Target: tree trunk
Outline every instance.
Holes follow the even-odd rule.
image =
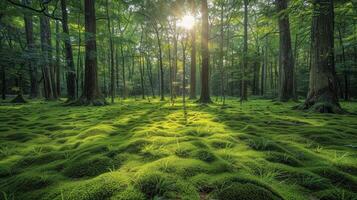
[[[107,25],[109,37],[110,51],[110,87],[111,103],[114,103],[115,93],[115,82],[114,57],[114,51],[112,34],[111,25],[111,20],[109,14],[109,0],[106,0],[106,7]]]
[[[50,100],[54,99],[52,84],[52,81],[50,72],[51,60],[49,59],[52,59],[49,52],[51,47],[50,32],[50,28],[49,21],[48,17],[44,16],[40,16],[40,22],[41,42],[41,48],[43,56],[43,63],[44,61],[42,68],[43,79],[44,87],[44,93],[46,100]]]
[[[62,20],[62,26],[63,32],[66,36],[64,42],[65,46],[65,50],[67,69],[67,95],[68,101],[73,101],[76,97],[76,74],[73,59],[73,53],[70,39],[69,35],[68,20],[68,15],[67,11],[66,0],[61,0]]]
[[[350,71],[347,66],[346,63],[346,58],[344,44],[343,45],[342,31],[340,26],[338,26],[339,40],[340,45],[342,50],[342,59],[344,74],[344,86],[345,86],[344,90],[344,94],[343,96],[345,101],[348,101],[349,99],[349,77]]]
[[[164,99],[164,79],[163,64],[162,51],[161,44],[161,40],[157,25],[155,23],[154,28],[156,34],[158,46],[159,54],[159,67],[160,73],[159,71],[160,79],[160,100],[163,101]]]
[[[201,83],[201,95],[199,101],[199,102],[204,103],[211,103],[209,84],[209,49],[208,45],[209,33],[208,9],[208,7],[207,0],[202,0],[201,3],[202,26],[201,45],[202,62]]]
[[[91,105],[103,105],[107,104],[100,91],[98,86],[97,67],[97,61],[96,32],[96,28],[95,5],[95,0],[85,0],[85,28],[86,32],[85,39],[85,67],[84,88],[83,93],[81,97],[78,102],[78,104]]]
[[[246,71],[248,63],[248,0],[244,0],[244,36],[243,55],[243,59],[242,72],[241,91],[241,97],[240,101],[246,101],[247,99],[247,86],[246,75]]]
[[[150,59],[148,55],[146,55],[146,60],[147,72],[148,76],[151,89],[152,97],[155,98],[155,92],[154,88],[153,79],[152,70],[151,63]]]
[[[194,26],[191,31],[191,56],[190,81],[190,99],[196,99],[196,30]],[[196,12],[196,8],[195,1],[193,0],[190,1],[191,5],[191,11],[194,16]]]
[[[31,14],[27,12],[26,12],[24,16],[25,28],[26,35],[27,47],[29,52],[33,52],[35,47],[33,33],[33,18]],[[30,98],[37,98],[38,94],[37,72],[37,68],[33,61],[33,60],[30,59],[28,65],[29,69],[30,83]],[[26,0],[22,0],[22,1],[24,5],[28,5],[30,1]]]
[[[61,68],[60,61],[60,46],[59,25],[59,21],[56,21],[56,56],[55,73],[56,91],[56,92],[59,98],[61,95],[61,81],[60,79],[61,75],[61,71],[60,66]]]
[[[279,26],[280,48],[280,58],[279,62],[281,71],[280,75],[281,77],[279,100],[284,102],[291,100],[296,100],[295,92],[294,87],[294,63],[291,42],[290,27],[288,14],[286,13],[287,5],[287,0],[276,0],[277,11],[279,16],[278,22]]]
[[[2,90],[2,99],[5,100],[6,98],[6,74],[5,67],[3,66],[1,68],[2,70],[1,71],[2,87],[1,92]]]
[[[124,100],[127,96],[127,89],[126,82],[125,67],[125,60],[123,46],[121,43],[120,47],[121,55],[122,67],[122,71],[123,87],[123,98]]]
[[[309,90],[307,98],[303,106],[303,109],[311,109],[314,111],[325,113],[342,113],[337,93],[337,88],[335,68],[334,57],[334,9],[333,0],[314,0],[313,4],[314,12],[312,24],[312,65],[310,71],[310,75]]]

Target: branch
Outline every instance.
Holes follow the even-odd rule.
[[[15,2],[12,0],[5,0],[8,2],[16,6],[24,8],[35,12],[43,14],[48,17],[53,19],[56,20],[62,21],[62,18],[57,17],[53,15],[54,13],[53,11],[52,15],[46,12],[46,7],[42,5],[41,7],[43,8],[39,9],[36,9],[30,6],[25,5],[21,3]]]

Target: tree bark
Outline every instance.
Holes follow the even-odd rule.
[[[290,27],[289,18],[288,14],[286,13],[287,7],[287,0],[276,0],[277,11],[279,17],[278,22],[279,26],[280,48],[279,47],[280,53],[279,52],[280,58],[279,62],[281,71],[280,75],[281,77],[279,100],[283,102],[291,100],[296,100],[296,97],[294,87],[294,62],[291,41]]]
[[[33,18],[31,14],[26,12],[24,15],[25,28],[27,45],[29,52],[33,52],[35,47],[33,33]],[[29,69],[30,83],[30,98],[37,98],[38,96],[38,91],[37,72],[37,68],[33,62],[34,61],[30,59],[28,65]],[[29,0],[22,0],[22,1],[24,5],[28,5],[30,3]]]
[[[159,54],[159,67],[160,85],[160,100],[163,101],[164,99],[164,79],[163,62],[162,53],[161,40],[158,28],[156,24],[155,23],[154,28],[156,34],[158,46]]]
[[[56,92],[59,98],[61,95],[61,81],[60,76],[61,78],[61,74],[60,53],[60,46],[59,25],[59,21],[56,21],[56,55],[55,72],[55,78],[56,88]]]
[[[1,68],[2,70],[1,71],[2,87],[1,92],[2,90],[2,99],[5,100],[6,98],[6,74],[5,67],[3,66]]]
[[[95,0],[85,0],[85,28],[86,32],[85,39],[85,67],[84,88],[83,93],[81,97],[78,102],[78,104],[90,105],[94,105],[98,106],[107,104],[99,89],[98,85],[97,68],[97,61],[96,30],[96,25],[95,4]]]
[[[41,42],[41,48],[43,56],[43,62],[42,69],[44,88],[44,95],[47,101],[48,100],[53,100],[54,98],[53,90],[52,85],[52,81],[50,72],[51,64],[51,60],[52,58],[50,52],[51,45],[50,34],[50,26],[48,17],[44,16],[40,16],[40,22]]]
[[[337,93],[337,88],[335,67],[334,58],[334,9],[333,0],[314,0],[313,5],[314,13],[312,23],[312,53],[311,57],[312,61],[312,65],[310,71],[309,91],[305,102],[302,108],[324,113],[342,113]]]
[[[240,101],[246,101],[247,99],[247,86],[246,75],[246,71],[248,63],[248,0],[244,0],[244,35],[243,54],[243,59],[242,72],[241,91],[241,97]]]
[[[209,33],[208,9],[208,7],[207,0],[202,0],[201,3],[202,26],[201,45],[202,62],[201,83],[201,95],[199,101],[199,102],[204,103],[210,103],[212,102],[210,97],[209,82],[209,49],[208,45]]]
[[[76,97],[76,74],[73,59],[73,53],[69,34],[68,21],[68,16],[67,9],[66,0],[61,0],[62,20],[62,26],[63,32],[66,36],[64,42],[65,46],[65,50],[67,69],[67,95],[68,101],[73,101]]]
[[[106,0],[106,7],[107,25],[107,29],[109,36],[110,54],[110,87],[111,103],[114,103],[115,95],[115,82],[114,57],[114,50],[112,34],[111,25],[111,21],[109,13],[109,0]],[[125,98],[125,93],[123,93],[124,95]],[[125,91],[125,88],[124,89]]]
[[[196,99],[196,30],[194,26],[191,31],[191,55],[190,80],[190,99]],[[196,8],[195,1],[193,0],[190,1],[191,5],[191,11],[194,16],[196,12]]]

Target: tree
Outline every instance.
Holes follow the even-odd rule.
[[[280,46],[279,50],[280,50],[279,54],[280,58],[279,64],[282,71],[280,72],[281,78],[279,100],[282,101],[296,100],[294,85],[294,62],[291,43],[290,27],[289,18],[287,11],[287,0],[276,0],[276,5],[279,19],[278,20],[279,28]]]
[[[248,0],[244,0],[244,35],[243,54],[243,58],[242,73],[241,90],[241,94],[240,101],[246,101],[247,99],[247,86],[246,75],[246,71],[248,63]]]
[[[190,84],[190,99],[196,99],[196,32],[195,28],[192,28],[191,33],[191,59]],[[190,1],[191,5],[191,11],[194,16],[195,16],[196,8],[195,1],[193,0]]]
[[[35,46],[33,32],[33,18],[31,13],[27,12],[25,12],[24,16],[25,28],[27,47],[28,51],[32,52],[33,51]],[[37,70],[36,66],[33,62],[33,60],[29,60],[28,67],[29,67],[30,85],[30,98],[36,98],[38,95],[38,91],[37,74]],[[23,4],[27,5],[30,3],[29,0],[23,0]]]
[[[66,0],[61,0],[62,21],[62,26],[63,32],[66,36],[64,42],[65,46],[65,50],[67,69],[67,95],[68,101],[73,101],[76,97],[76,74],[73,59],[73,53],[70,39],[69,35],[68,20],[68,16],[67,9]]]
[[[110,76],[110,89],[111,99],[111,103],[114,103],[115,93],[115,82],[114,57],[114,51],[112,34],[111,29],[111,20],[109,14],[109,0],[106,0],[106,9],[107,25],[109,37],[110,51],[110,67],[111,71]],[[123,93],[123,97],[125,97],[125,92]],[[125,86],[124,85],[124,89],[125,91]],[[124,75],[124,72],[123,73]]]
[[[302,108],[305,109],[311,109],[318,112],[327,113],[341,113],[342,111],[339,102],[337,91],[337,87],[334,57],[334,7],[333,0],[314,0],[313,5],[312,36],[312,50],[311,48],[312,53],[311,57],[312,61],[312,65],[310,70],[309,91],[305,102]]]
[[[42,72],[43,76],[44,89],[44,93],[45,97],[47,100],[51,100],[55,98],[53,87],[52,88],[53,83],[50,72],[52,63],[52,57],[50,52],[51,50],[51,42],[49,18],[46,16],[40,16],[40,22],[41,42],[41,48],[43,56]]]
[[[209,33],[208,10],[208,7],[207,0],[202,0],[201,3],[202,26],[201,45],[202,60],[201,81],[201,95],[199,101],[199,102],[204,103],[211,103],[210,93],[209,88],[209,49],[208,45]]]
[[[96,25],[95,4],[95,0],[85,0],[85,29],[86,33],[85,38],[85,72],[83,93],[81,97],[77,102],[77,104],[84,105],[95,105],[97,106],[106,104],[106,102],[100,91],[98,86],[97,67],[97,62],[96,31]]]

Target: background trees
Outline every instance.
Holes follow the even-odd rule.
[[[185,0],[145,1],[95,1],[96,26],[85,30],[84,11],[85,4],[81,1],[23,1],[7,0],[0,3],[3,9],[1,13],[1,68],[3,93],[13,94],[21,73],[22,80],[21,87],[24,93],[36,98],[36,92],[49,99],[54,99],[61,88],[61,97],[66,97],[70,100],[77,98],[77,94],[88,93],[88,87],[95,79],[98,90],[103,91],[103,97],[109,95],[113,97],[142,96],[160,94],[161,99],[170,94],[172,101],[185,90],[194,98],[196,92],[200,93],[202,102],[209,102],[210,95],[223,97],[213,99],[219,101],[226,96],[240,96],[244,101],[249,96],[262,96],[266,98],[277,98],[284,101],[297,97],[305,98],[309,88],[309,69],[313,67],[315,46],[311,37],[314,4],[303,0],[293,1],[276,0],[272,1],[254,0],[245,1],[231,0],[216,0],[207,3],[207,8],[204,1]],[[353,20],[357,12],[351,1],[335,2],[334,9],[335,14],[333,36],[337,97],[347,100],[353,99],[357,91],[356,84],[356,43],[356,24]],[[187,47],[186,62],[190,68],[187,72],[187,88],[182,86],[183,71],[180,67],[183,62],[179,28],[176,23],[186,14],[194,15],[197,10],[195,27],[191,32],[191,42]],[[90,54],[85,50],[86,38],[92,40],[95,33],[97,51],[88,50],[96,53],[97,69],[90,81],[86,81],[85,58],[95,64],[94,58],[85,56]],[[43,22],[42,34],[48,38],[45,32],[54,35],[41,46],[41,22]],[[56,24],[62,25],[62,30],[56,32]],[[53,26],[45,28],[46,20]],[[43,54],[48,54],[47,59],[42,59]],[[55,45],[57,39],[61,39],[59,45]],[[36,74],[36,66],[42,71]],[[58,92],[53,93],[55,85]],[[31,23],[33,28],[31,40]],[[196,49],[196,45],[203,47]]]

